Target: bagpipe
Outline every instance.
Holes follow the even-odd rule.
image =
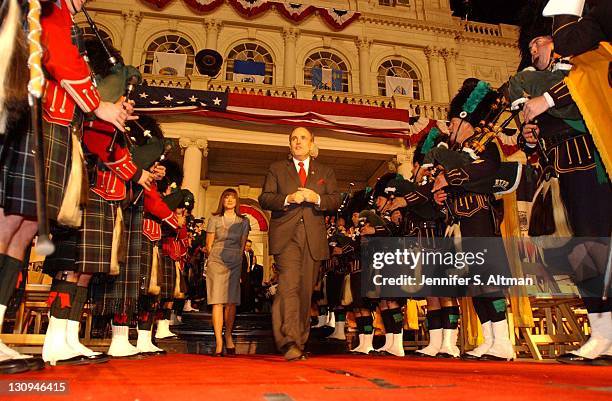
[[[519,109],[512,109],[508,94],[508,82],[499,88],[494,101],[484,119],[479,122],[478,126],[474,127],[474,135],[465,142],[462,147],[455,143],[450,146],[443,142],[428,152],[424,158],[423,167],[433,168],[432,173],[433,179],[442,172],[461,168],[469,165],[478,160],[489,144],[514,120],[518,117]],[[469,181],[460,186],[466,191],[483,194],[493,194],[500,195],[512,192],[517,188],[523,173],[523,165],[518,162],[501,162],[496,172],[489,177],[474,181]],[[501,124],[497,124],[501,117],[507,112],[511,113]]]
[[[99,46],[91,47],[88,51],[87,59],[95,64],[103,64],[101,59],[105,56],[106,62],[110,67],[109,71],[102,76],[98,75],[95,80],[100,97],[105,101],[114,103],[120,100],[123,95],[126,101],[130,101],[136,86],[141,83],[142,77],[137,68],[124,64],[117,50],[112,51],[102,37],[97,26],[89,14],[84,5],[81,9],[90,27]],[[133,134],[129,135],[116,129],[107,151],[112,152],[115,144],[120,137],[124,140],[127,145],[133,147],[135,142],[133,138]],[[101,52],[100,56],[96,53]]]

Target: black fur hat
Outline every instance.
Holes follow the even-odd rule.
[[[400,179],[403,177],[397,173],[387,173],[380,177],[379,177],[377,182],[374,187],[374,199],[379,196],[387,198],[391,195],[386,191],[389,183],[393,180]]]
[[[167,159],[160,162],[160,165],[165,167],[166,169],[165,177],[158,182],[158,189],[160,193],[164,193],[168,187],[173,187],[172,192],[175,192],[180,189],[183,179],[183,171],[181,167],[177,162]]]
[[[519,13],[519,26],[520,30],[518,44],[521,56],[521,60],[517,70],[520,71],[532,65],[531,55],[530,51],[529,44],[533,39],[542,36],[551,36],[553,19],[548,17],[542,17],[542,11],[549,0],[528,0],[527,4],[523,7]]]
[[[477,127],[481,121],[486,119],[491,110],[491,107],[497,99],[498,95],[496,91],[492,90],[490,86],[487,82],[479,80],[475,78],[468,78],[463,83],[459,91],[452,100],[450,104],[448,116],[449,121],[453,118],[460,118],[470,123],[473,127]]]

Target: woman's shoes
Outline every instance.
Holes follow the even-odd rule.
[[[236,354],[236,349],[235,347],[229,348],[226,347],[226,355],[231,356],[235,356]]]

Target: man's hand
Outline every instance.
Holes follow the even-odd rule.
[[[527,143],[533,144],[537,143],[537,141],[536,137],[533,132],[533,130],[538,137],[539,135],[539,128],[537,125],[533,124],[525,124],[523,128],[522,134],[525,139]]]
[[[305,199],[304,200],[304,195],[299,190],[287,196],[287,203],[291,204],[293,203],[297,204],[301,204]]]
[[[161,165],[157,162],[150,168],[151,173],[153,173],[154,177],[154,179],[158,181],[162,179],[165,176],[166,172],[166,167]]]
[[[138,184],[142,186],[144,188],[148,190],[152,189],[151,188],[151,184],[154,180],[154,176],[149,172],[145,170],[143,170],[140,179],[138,180]]]
[[[101,101],[97,109],[93,110],[96,117],[104,121],[111,123],[121,131],[125,133],[125,122],[128,120],[134,120],[138,118],[137,116],[130,116],[127,110],[122,106],[126,103],[133,112],[132,106],[128,103],[120,100],[119,102],[114,104],[109,102]]]
[[[176,212],[177,222],[179,227],[183,227],[186,223],[186,218],[184,214],[184,209],[180,212]]]
[[[539,96],[531,99],[527,101],[524,105],[523,111],[524,121],[529,122],[531,121],[541,114],[547,111],[550,107],[545,97],[543,96]]]
[[[432,191],[433,192],[435,192],[449,185],[448,184],[448,183],[444,174],[445,173],[441,173],[436,177]]]
[[[443,205],[446,200],[448,195],[447,194],[444,190],[439,190],[434,193],[434,201],[439,205]]]
[[[387,207],[386,205],[385,209],[391,211],[401,208],[402,208],[407,206],[407,202],[405,198],[403,197],[397,197],[393,199],[393,201],[387,203]]]
[[[310,189],[302,187],[298,188],[298,192],[300,192],[304,198],[305,201],[311,203],[315,204],[318,203],[320,198],[318,194],[314,191]]]

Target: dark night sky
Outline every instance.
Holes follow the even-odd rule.
[[[474,21],[492,23],[496,24],[499,23],[516,24],[519,11],[528,0],[468,0],[471,5],[471,10],[468,19]],[[455,16],[465,18],[465,0],[451,0],[451,5]]]

